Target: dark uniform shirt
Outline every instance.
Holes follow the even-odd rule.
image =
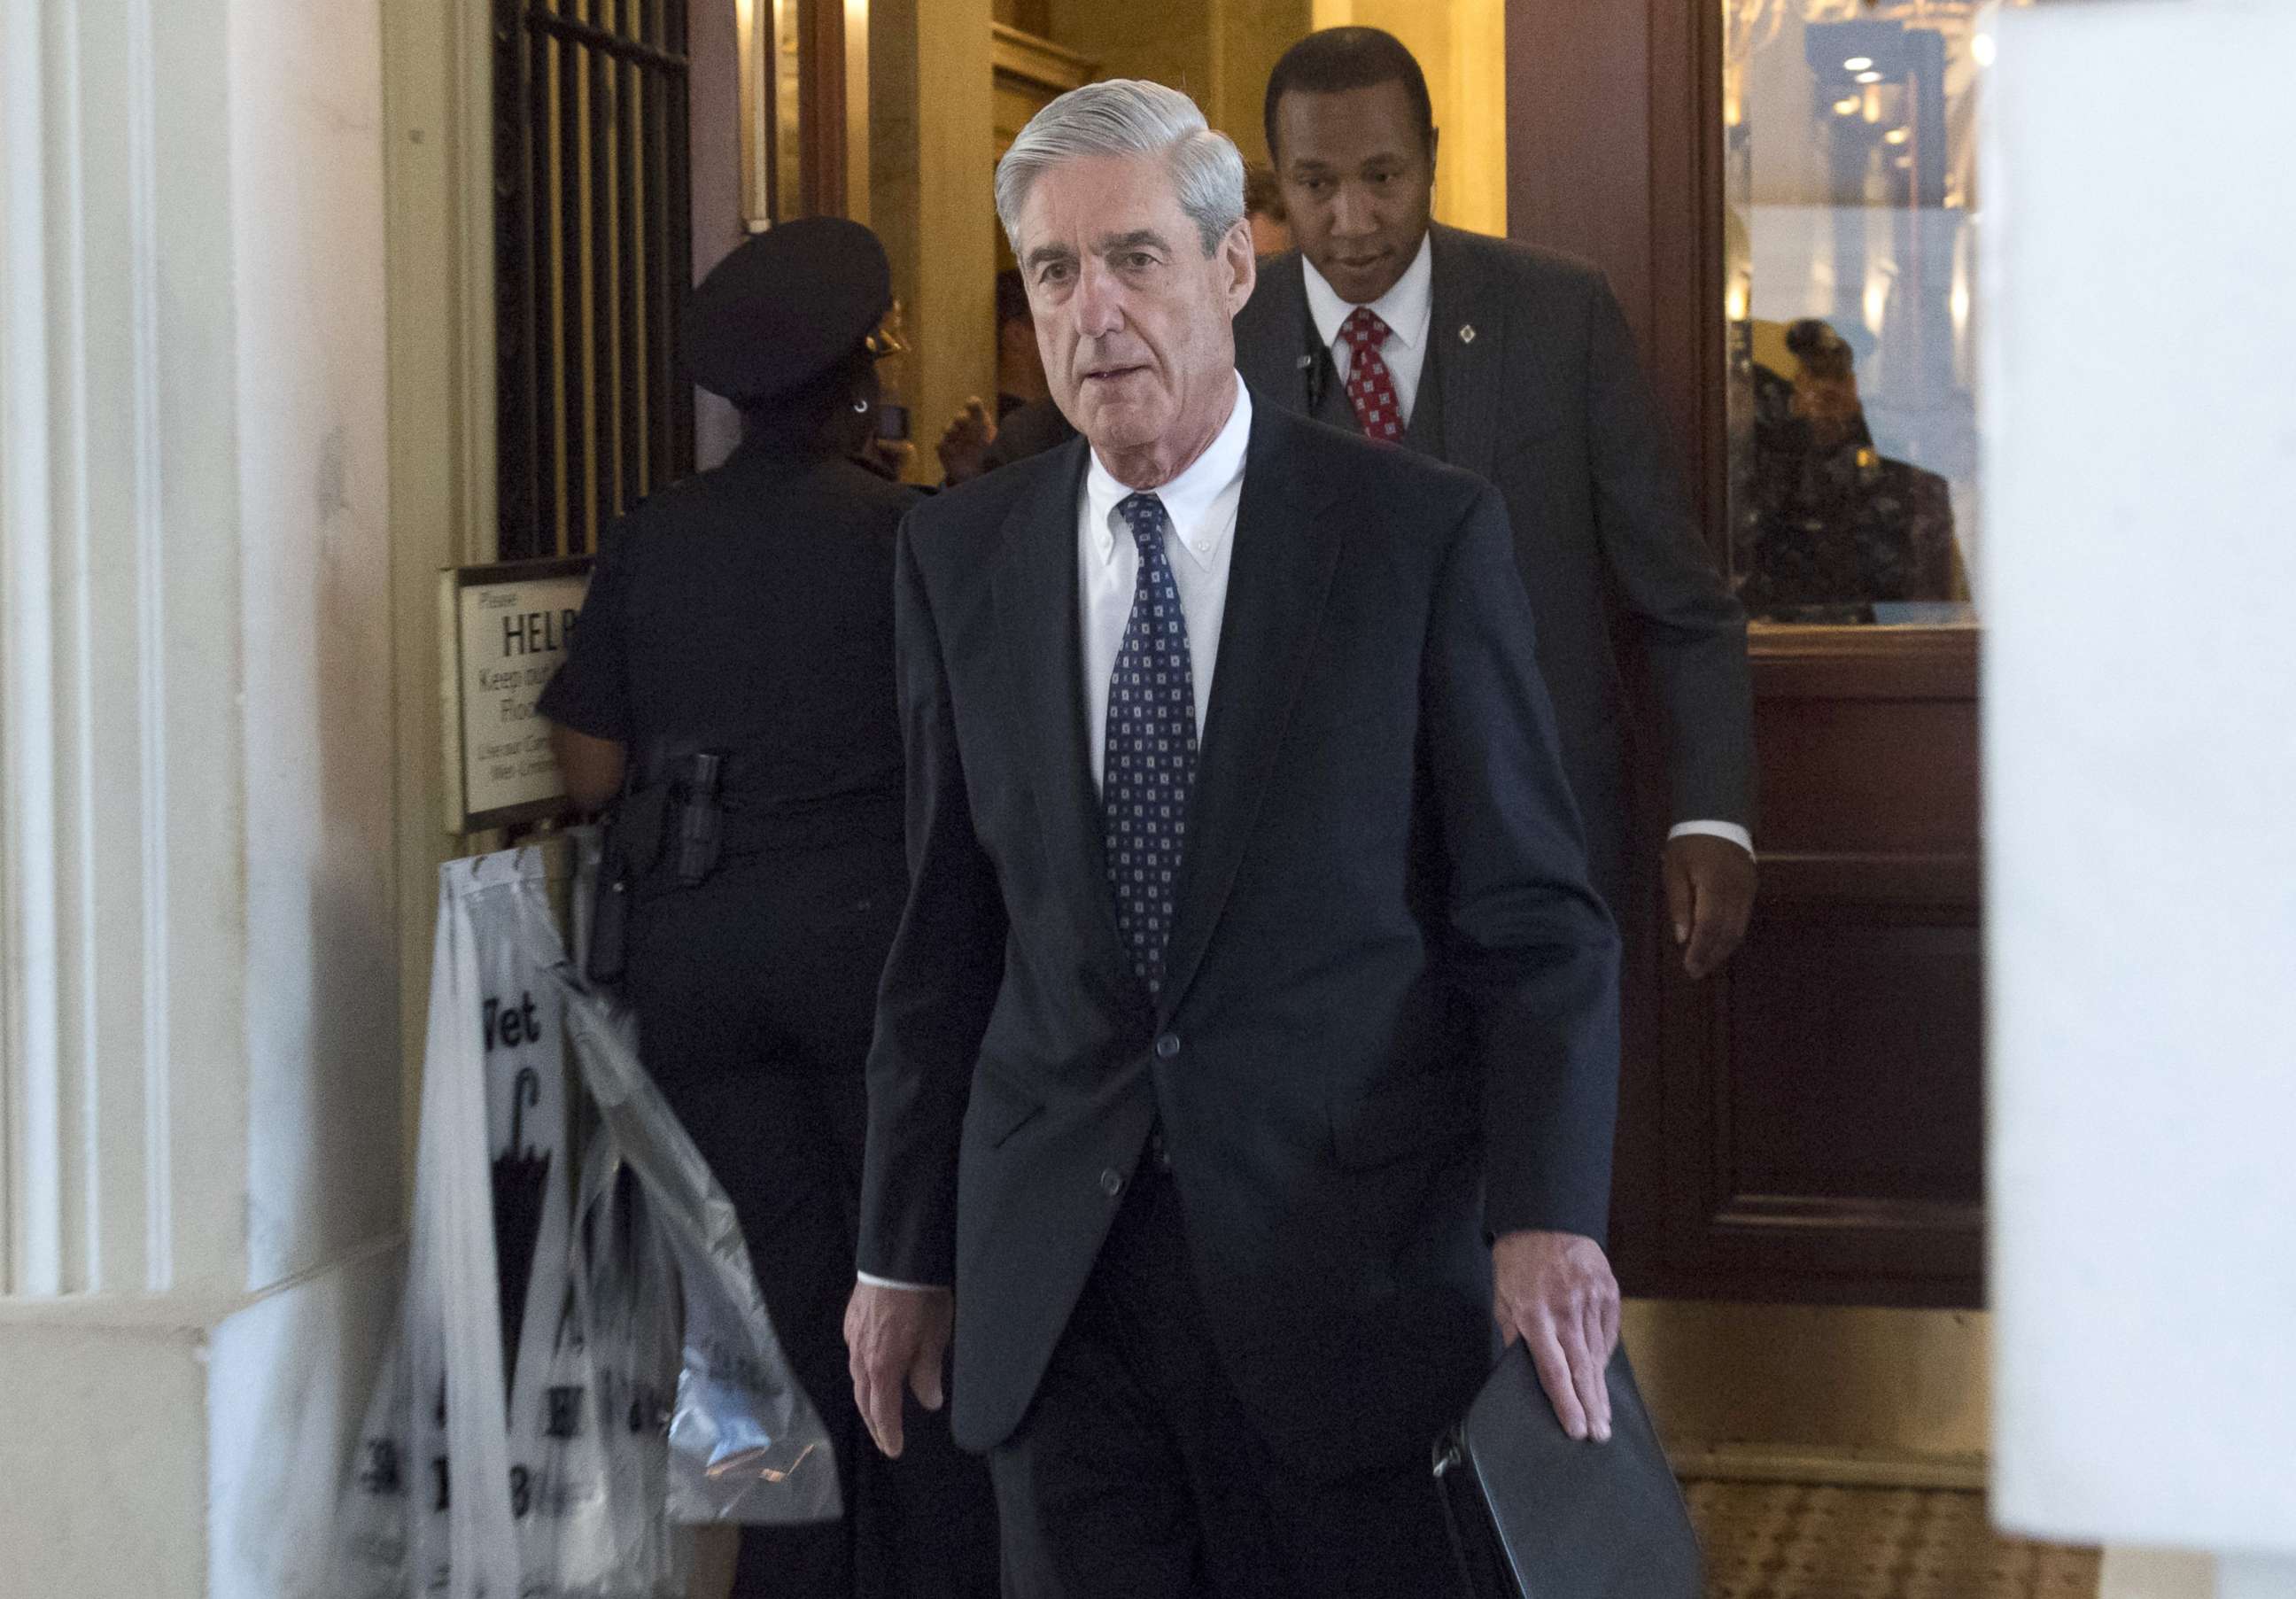
[[[892,566],[895,528],[917,494],[842,459],[800,460],[765,444],[750,443],[724,464],[653,495],[603,539],[570,655],[545,690],[538,709],[552,722],[624,744],[641,782],[662,750],[724,750],[728,854],[851,844],[872,833],[899,844],[903,763],[893,662]]]
[[[1732,560],[1741,600],[1751,616],[1778,621],[1871,621],[1874,602],[1954,601],[1964,597],[1948,483],[1939,475],[1879,454],[1861,419],[1845,440],[1828,448],[1816,446],[1807,424],[1792,414],[1792,384],[1758,365],[1752,471],[1736,485]]]

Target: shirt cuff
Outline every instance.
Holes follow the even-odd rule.
[[[881,1277],[866,1272],[857,1272],[857,1279],[861,1284],[876,1287],[909,1292],[944,1292],[946,1285],[924,1284],[904,1282]]]
[[[1742,825],[1724,821],[1709,819],[1687,821],[1675,824],[1667,835],[1669,840],[1685,836],[1701,835],[1722,838],[1736,844],[1751,855],[1755,853],[1752,838],[1748,829]]]

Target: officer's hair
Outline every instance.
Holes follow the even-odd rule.
[[[1039,174],[1071,160],[1094,157],[1160,155],[1166,158],[1182,209],[1196,224],[1207,258],[1244,217],[1244,162],[1232,140],[1210,128],[1202,112],[1187,95],[1160,84],[1136,79],[1114,79],[1088,85],[1060,95],[1030,119],[997,165],[995,186],[997,215],[1016,253],[1021,250],[1016,230],[1029,189]]]

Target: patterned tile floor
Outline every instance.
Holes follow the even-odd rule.
[[[1972,1492],[1692,1480],[1684,1488],[1707,1549],[1710,1599],[2097,1599],[2100,1560],[2097,1551],[2023,1542],[1997,1536],[1988,1524],[1983,1495]]]

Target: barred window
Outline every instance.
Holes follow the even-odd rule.
[[[499,559],[512,560],[590,553],[604,526],[654,488],[691,471],[694,458],[694,400],[676,354],[675,320],[692,272],[686,0],[495,0],[495,37]]]

